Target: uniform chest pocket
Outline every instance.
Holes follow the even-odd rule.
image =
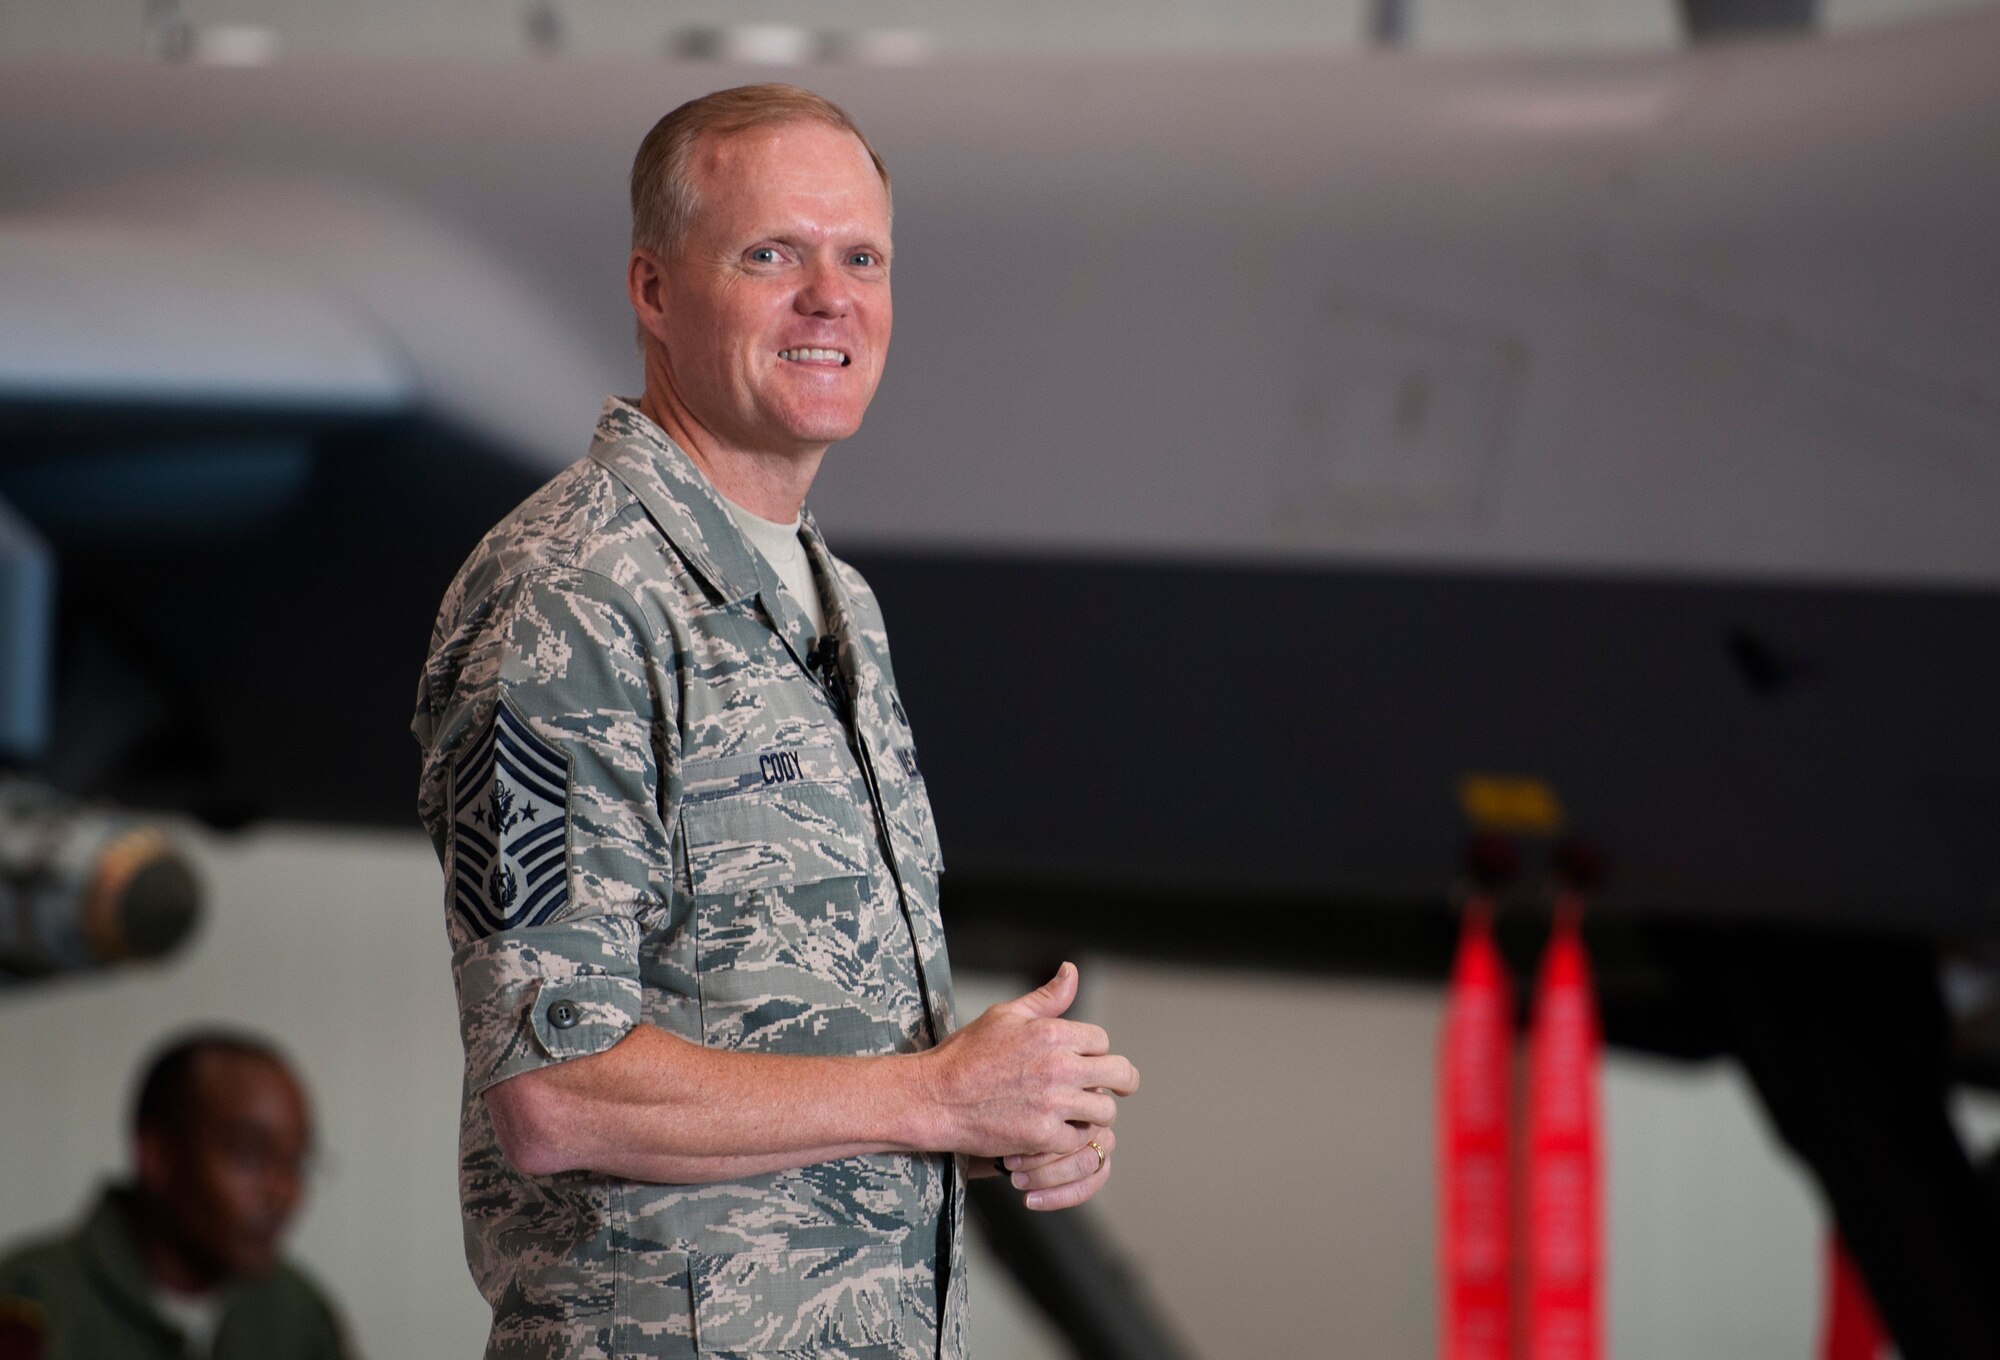
[[[844,784],[796,782],[757,787],[683,804],[681,823],[691,881],[700,1003],[705,1041],[713,1046],[805,1053],[859,1053],[894,1047],[893,1025],[885,1032],[877,956],[883,944],[868,912],[871,859],[860,810]]]
[[[859,810],[844,786],[825,783],[794,783],[747,790],[683,805],[682,819],[692,887],[699,897],[790,888],[866,874],[868,867]]]

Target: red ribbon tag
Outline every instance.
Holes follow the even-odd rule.
[[[1557,905],[1554,932],[1542,961],[1529,1037],[1528,1171],[1527,1176],[1528,1279],[1527,1350],[1529,1360],[1598,1360],[1602,1347],[1600,1268],[1600,1115],[1598,1077],[1601,1035],[1587,955],[1579,930],[1581,899],[1567,894]]]
[[[1452,977],[1440,1052],[1437,1131],[1440,1199],[1439,1263],[1442,1301],[1441,1353],[1445,1360],[1507,1360],[1510,1347],[1510,1132],[1514,1033],[1510,983],[1492,937],[1490,901],[1476,898],[1467,905]]]
[[[1837,1232],[1829,1235],[1827,1258],[1828,1301],[1822,1348],[1823,1360],[1880,1360],[1885,1348],[1886,1338],[1863,1277]]]

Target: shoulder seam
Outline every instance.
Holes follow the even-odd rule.
[[[649,609],[629,588],[607,572],[571,561],[567,563],[543,562],[527,565],[496,581],[490,592],[491,597],[498,598],[519,583],[535,578],[571,574],[600,580],[628,604],[636,616],[644,620],[657,637],[661,631],[654,622],[657,611]]]

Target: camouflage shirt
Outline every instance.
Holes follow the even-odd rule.
[[[440,855],[465,1062],[460,1148],[461,1197],[469,1265],[494,1314],[489,1357],[792,1356],[960,1360],[966,1353],[960,1169],[948,1155],[870,1154],[722,1184],[651,1185],[581,1171],[537,1178],[517,1172],[500,1153],[481,1092],[514,1074],[607,1049],[639,1022],[712,1047],[796,1054],[879,1055],[923,1049],[950,1031],[952,990],[937,907],[940,850],[875,600],[860,575],[830,555],[808,515],[803,528],[837,654],[816,671],[811,625],[695,465],[631,403],[608,400],[589,456],[556,477],[487,535],[446,592],[423,673],[413,729],[424,750],[419,813]]]

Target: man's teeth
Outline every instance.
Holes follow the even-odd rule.
[[[806,348],[794,348],[780,351],[780,358],[796,362],[837,362],[845,365],[848,361],[847,354],[836,349]]]

